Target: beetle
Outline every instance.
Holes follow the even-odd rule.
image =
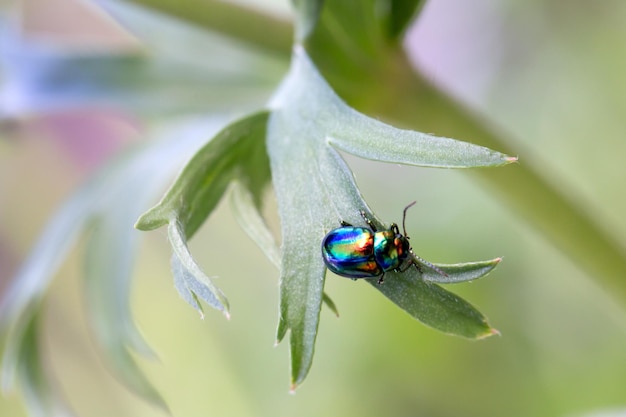
[[[389,229],[379,230],[367,216],[365,212],[361,210],[361,215],[367,223],[367,227],[354,226],[341,220],[341,227],[332,230],[324,237],[321,247],[323,261],[328,269],[338,275],[354,279],[379,277],[378,284],[383,284],[385,272],[392,270],[396,272],[404,272],[413,264],[421,274],[422,270],[419,263],[426,265],[440,274],[447,276],[443,271],[430,263],[416,256],[409,245],[409,238],[406,233],[405,223],[406,211],[416,203],[415,201],[404,207],[402,224],[404,234],[400,233],[397,224],[392,223]],[[401,269],[403,265],[408,263],[405,268]]]

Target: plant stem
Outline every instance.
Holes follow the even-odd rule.
[[[550,170],[537,170],[538,161],[532,162],[535,155],[521,154],[521,163],[495,170],[479,169],[468,171],[469,174],[493,188],[508,205],[574,262],[600,283],[604,283],[609,290],[626,304],[626,281],[623,276],[626,269],[626,251],[591,214],[584,211],[575,199],[565,194],[566,186],[556,188],[553,184],[562,183],[562,179],[549,178]],[[395,120],[409,127],[426,132],[434,132],[438,135],[462,139],[514,156],[521,153],[517,146],[499,136],[481,120],[440,89],[432,85],[416,70],[405,70],[411,66],[402,53],[401,61],[404,74],[387,78],[397,84],[391,91],[397,91],[392,100],[387,100],[378,107],[366,109],[372,114]],[[363,100],[367,103],[377,103],[372,100]]]
[[[293,28],[291,23],[261,12],[229,2],[216,0],[129,0],[129,1],[157,11],[166,15],[175,17],[197,26],[226,35],[243,42],[276,54],[288,56],[292,46]]]

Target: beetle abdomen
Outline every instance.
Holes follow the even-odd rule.
[[[322,243],[322,249],[323,259],[327,267],[333,272],[339,275],[352,278],[374,277],[383,274],[374,256],[374,235],[370,229],[362,227],[344,226],[336,229],[327,234]]]

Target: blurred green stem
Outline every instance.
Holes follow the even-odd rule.
[[[500,197],[575,263],[622,300],[626,302],[626,282],[623,275],[626,270],[626,251],[602,226],[573,199],[566,197],[563,191],[569,189],[567,184],[560,190],[552,185],[561,181],[556,178],[548,180],[550,172],[549,160],[531,162],[533,157],[522,153],[519,164],[506,167],[497,170],[475,169],[467,172],[497,191]],[[385,83],[386,93],[380,93],[377,97],[392,94],[388,100],[369,100],[368,103],[375,104],[367,109],[372,114],[397,121],[410,128],[472,142],[514,156],[520,153],[515,145],[494,133],[487,124],[440,89],[434,86],[415,69],[411,69],[404,53],[399,51],[393,70],[394,76],[388,77],[395,84],[391,89]],[[537,169],[539,162],[546,165],[546,170]],[[376,91],[367,90],[368,95],[377,95]]]
[[[501,197],[541,233],[592,276],[605,284],[626,303],[626,282],[623,275],[626,270],[626,252],[587,212],[544,179],[549,175],[549,168],[541,172],[531,165],[528,156],[522,155],[520,164],[496,170],[473,170],[469,173],[498,191]],[[367,74],[372,78],[367,84],[369,88],[343,89],[341,85],[333,85],[344,99],[363,112],[398,122],[409,128],[472,142],[511,155],[519,154],[511,143],[491,130],[485,123],[438,88],[429,83],[418,71],[414,70],[402,50],[392,46],[387,59],[379,59]],[[292,43],[292,27],[290,23],[244,7],[215,0],[130,0],[137,3],[226,35],[254,46],[287,56],[290,52]],[[330,76],[330,82],[338,80]],[[330,69],[320,68],[322,72]]]
[[[289,57],[293,41],[293,28],[291,23],[277,18],[231,2],[216,0],[128,0],[130,2],[151,8],[163,14],[178,18],[194,25],[211,30],[252,45],[256,48],[262,48],[269,52]]]

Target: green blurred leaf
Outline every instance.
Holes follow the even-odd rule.
[[[23,391],[29,412],[36,416],[66,416],[70,415],[45,371],[38,332],[39,313],[43,296],[56,272],[87,223],[90,215],[98,206],[89,186],[84,186],[69,199],[56,213],[49,222],[29,257],[24,263],[4,295],[0,307],[0,339],[4,346],[4,354],[2,358],[2,390],[8,393],[17,383]]]
[[[619,299],[622,304],[626,303],[626,287],[623,273],[626,269],[626,252],[623,247],[600,222],[596,215],[584,209],[579,197],[565,191],[572,188],[565,178],[555,178],[552,171],[539,168],[544,163],[529,154],[527,158],[535,163],[518,164],[495,175],[487,171],[478,170],[467,173],[494,192],[501,201],[507,203],[511,209],[531,225],[545,238],[587,272],[591,278],[610,289],[611,294]],[[522,152],[524,147],[519,144],[514,146],[502,136],[497,134],[478,117],[470,112],[446,93],[431,84],[424,75],[417,73],[408,78],[404,95],[399,95],[384,106],[371,102],[370,111],[387,118],[392,118],[410,126],[428,131],[441,132],[448,135],[463,135],[480,144],[512,153]]]
[[[91,226],[92,231],[86,253],[85,283],[88,311],[96,339],[104,350],[106,360],[120,380],[139,395],[166,410],[167,406],[136,364],[132,351],[152,357],[152,352],[141,336],[132,319],[129,304],[132,270],[138,235],[132,228],[133,222],[146,205],[171,177],[191,151],[197,149],[206,134],[224,123],[221,119],[200,120],[186,119],[181,123],[170,122],[169,128],[161,126],[151,132],[154,140],[125,153],[106,167],[71,196],[52,218],[7,291],[0,307],[0,335],[5,345],[5,355],[2,362],[2,381],[4,389],[9,389],[20,376],[18,371],[19,361],[15,359],[26,349],[38,353],[38,347],[28,345],[37,341],[27,328],[38,312],[43,296],[56,272],[80,234]],[[40,366],[40,359],[30,359],[33,367]],[[52,383],[40,383],[41,390]],[[32,382],[18,379],[23,386]],[[159,172],[154,172],[154,164],[159,165]],[[40,368],[40,378],[47,378]],[[40,415],[51,415],[52,409]],[[51,391],[47,396],[57,396]],[[40,398],[45,398],[44,393],[39,393]]]
[[[311,365],[323,293],[325,268],[321,259],[319,243],[328,231],[338,226],[339,219],[355,224],[363,222],[360,213],[363,209],[377,226],[384,227],[383,223],[374,217],[360,195],[351,172],[333,146],[360,156],[391,162],[430,166],[467,167],[500,165],[512,161],[510,157],[477,146],[415,132],[400,130],[368,118],[345,105],[326,84],[302,49],[295,49],[291,71],[272,102],[273,109],[268,126],[268,149],[281,220],[283,242],[281,276],[281,314],[277,331],[279,342],[290,329],[292,389],[303,381]],[[417,279],[406,281],[411,274],[407,274],[403,281],[385,283],[383,292],[401,307],[420,320],[443,331],[468,337],[482,337],[491,331],[483,316],[470,306],[436,286]],[[419,291],[423,294],[398,296],[401,291]],[[468,275],[472,267],[458,267],[458,274],[464,268]],[[425,303],[423,308],[410,303]]]
[[[207,120],[186,119],[182,122],[156,126],[147,134],[154,140],[124,155],[100,174],[98,192],[100,199],[97,213],[91,213],[91,232],[86,251],[85,291],[90,313],[89,318],[97,338],[117,376],[132,390],[167,411],[167,406],[136,364],[131,352],[135,351],[147,357],[155,356],[135,327],[130,309],[130,301],[133,265],[140,234],[132,227],[135,220],[174,175],[188,155],[199,146],[207,131],[216,130],[223,124],[223,119],[216,118]]]
[[[39,336],[40,326],[40,315],[37,310],[30,317],[23,330],[23,334],[18,338],[20,342],[14,357],[5,357],[2,361],[15,361],[15,365],[19,379],[19,384],[25,399],[25,404],[30,415],[37,417],[69,417],[73,415],[61,399],[57,388],[44,373],[45,367],[43,360],[42,343]]]
[[[162,14],[187,22],[192,26],[200,27],[216,33],[221,33],[246,44],[250,44],[256,50],[260,50],[269,55],[281,56],[287,60],[292,43],[293,35],[293,29],[290,22],[259,11],[252,7],[247,7],[241,4],[219,0],[187,0],[183,1],[171,0],[129,0],[125,3],[134,3],[157,11]],[[117,0],[100,0],[104,3],[120,2]]]
[[[389,0],[388,3],[389,17],[388,32],[390,39],[400,39],[419,11],[425,2],[425,0]]]
[[[324,1],[322,0],[291,0],[294,7],[296,16],[296,41],[300,43],[305,40],[314,29],[317,23],[321,11],[323,7]]]

